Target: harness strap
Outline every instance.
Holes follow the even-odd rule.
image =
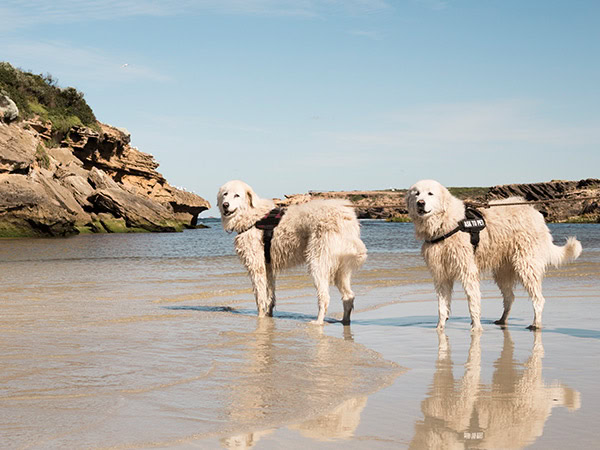
[[[259,229],[263,230],[263,238],[265,262],[269,265],[271,262],[271,255],[270,251],[271,247],[271,243],[275,227],[278,225],[285,213],[285,209],[278,208],[274,208],[260,220],[256,222],[254,226]]]
[[[448,238],[453,235],[459,231],[460,231],[460,226],[457,226],[456,228],[445,234],[444,235],[431,240],[426,241],[427,243],[431,243],[431,244],[439,242]]]
[[[485,221],[481,212],[471,207],[465,207],[465,219],[459,221],[457,227],[442,236],[426,241],[428,243],[433,244],[445,240],[459,231],[470,233],[470,241],[473,247],[473,250],[476,251],[480,240],[480,231],[486,227]]]

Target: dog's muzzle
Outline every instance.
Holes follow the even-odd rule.
[[[419,215],[423,215],[428,213],[431,211],[426,211],[426,205],[424,200],[420,200],[416,202],[416,208],[417,212]]]
[[[226,202],[221,205],[222,214],[225,216],[230,216],[236,210],[229,210],[229,203]]]

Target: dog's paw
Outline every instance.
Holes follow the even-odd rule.
[[[318,320],[319,319],[315,320],[312,320],[308,323],[315,325],[320,325],[320,326],[324,325],[324,321],[322,320]]]

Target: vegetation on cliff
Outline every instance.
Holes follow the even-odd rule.
[[[84,99],[84,94],[72,87],[60,88],[56,79],[51,74],[39,75],[13,68],[8,62],[0,62],[0,92],[3,92],[11,98],[19,109],[19,115],[21,119],[28,119],[37,115],[43,120],[52,122],[52,129],[65,134],[73,125],[86,126],[98,130],[99,128],[96,118],[91,108]]]

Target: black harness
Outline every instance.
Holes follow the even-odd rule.
[[[274,208],[266,215],[261,219],[253,225],[257,228],[263,230],[263,238],[265,262],[269,265],[271,262],[271,256],[270,251],[273,234],[275,227],[280,223],[281,219],[285,213],[285,209],[278,208]]]
[[[444,235],[425,242],[432,244],[445,240],[459,231],[470,233],[470,241],[473,246],[474,251],[476,250],[480,240],[479,234],[486,226],[482,213],[476,209],[469,207],[465,207],[465,219],[459,221],[457,227]]]

